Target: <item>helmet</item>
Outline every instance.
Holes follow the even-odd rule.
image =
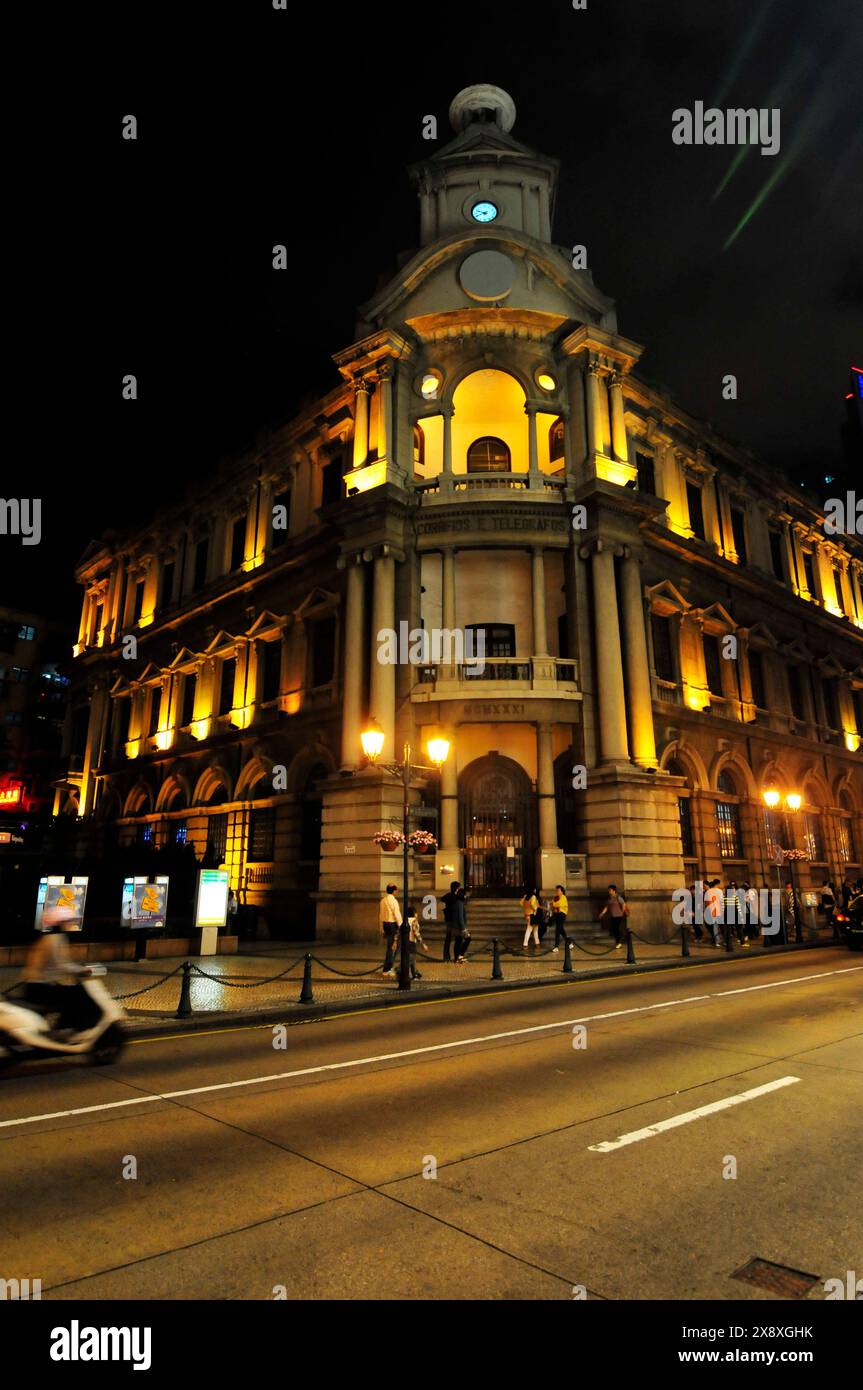
[[[44,912],[42,918],[42,927],[46,930],[71,928],[72,924],[76,924],[75,930],[80,924],[80,914],[69,907],[53,907]]]

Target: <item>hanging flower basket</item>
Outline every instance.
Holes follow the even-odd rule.
[[[393,852],[399,849],[404,842],[404,836],[401,831],[393,829],[384,829],[377,832],[373,837],[373,842],[378,845],[385,852]]]
[[[782,853],[785,862],[799,862],[809,860],[809,854],[804,850],[796,849],[783,849]]]
[[[408,840],[408,844],[418,853],[429,853],[437,848],[437,840],[430,832],[419,830],[411,833]]]

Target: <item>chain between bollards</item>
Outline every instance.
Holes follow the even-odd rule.
[[[304,967],[303,980],[299,1000],[301,1004],[314,1002],[312,983],[312,955],[308,952],[304,958]]]
[[[185,961],[182,967],[182,977],[180,997],[176,1017],[182,1019],[192,1016],[193,1011],[191,1001],[190,987],[192,966],[191,962]]]

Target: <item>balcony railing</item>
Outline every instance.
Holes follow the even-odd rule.
[[[478,474],[453,474],[450,486],[441,486],[441,475],[415,482],[415,489],[421,493],[455,493],[510,490],[515,491],[530,491],[535,494],[558,497],[565,487],[564,475],[556,475],[539,472],[532,474],[525,472],[495,472]]]
[[[573,660],[550,658],[485,657],[472,663],[456,663],[448,666],[443,664],[429,664],[418,667],[418,680],[420,684],[434,684],[440,681],[455,681],[470,684],[485,682],[508,682],[531,683],[552,680],[556,682],[574,685],[577,681],[577,663]]]

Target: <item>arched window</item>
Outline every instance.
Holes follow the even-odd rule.
[[[564,444],[564,422],[562,418],[558,417],[549,428],[549,458],[551,462],[562,459],[565,453]]]
[[[467,472],[474,473],[510,472],[510,450],[504,441],[496,437],[484,436],[474,441],[469,447],[467,453]]]
[[[717,780],[717,786],[719,791],[735,796],[738,795],[738,791],[735,779],[731,772],[727,769],[723,769]]]
[[[413,461],[415,469],[421,468],[425,462],[425,435],[420,425],[416,424],[413,429]]]

